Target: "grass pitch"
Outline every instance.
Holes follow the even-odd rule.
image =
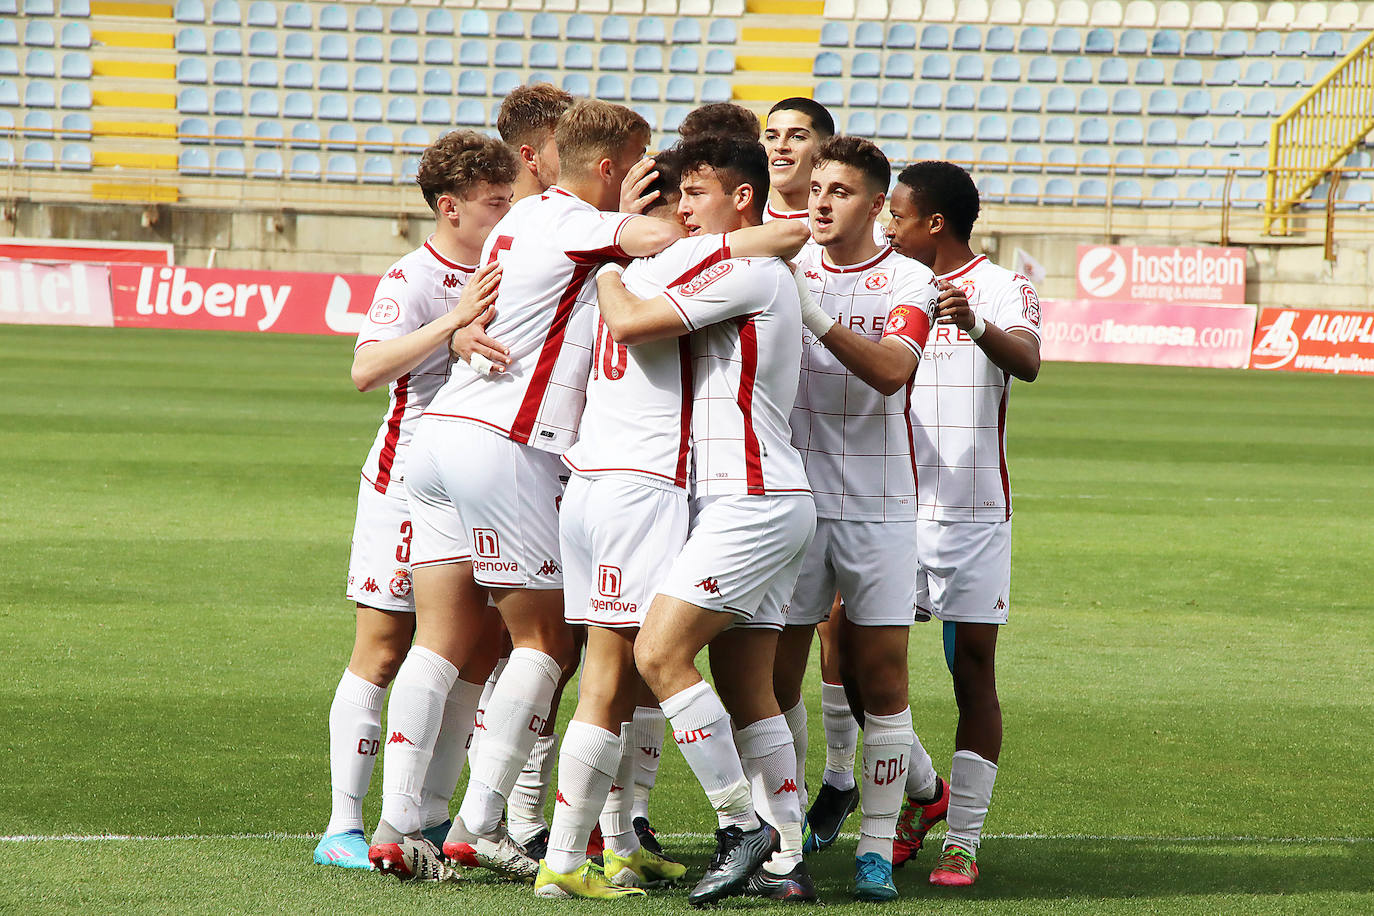
[[[1,913],[588,912],[475,876],[462,888],[410,887],[309,864],[312,839],[328,817],[326,710],[351,643],[351,614],[342,594],[358,472],[386,401],[351,389],[347,339],[0,327],[0,723]],[[930,853],[898,874],[898,912],[1041,913],[1374,912],[1374,817],[1371,813],[1374,654],[1368,520],[1374,513],[1374,379],[1057,364],[1013,393],[1010,449],[1016,508],[1013,610],[999,665],[1007,737],[976,888],[939,894],[924,884]],[[698,875],[709,853],[710,811],[679,754],[668,748],[653,802],[655,823]],[[947,772],[955,714],[934,624],[913,628],[912,673],[914,722],[942,772]],[[825,902],[849,910],[853,837],[810,861]],[[652,913],[688,910],[682,890],[627,906]],[[812,714],[811,785],[822,767],[820,715]],[[380,771],[365,814],[376,821]]]

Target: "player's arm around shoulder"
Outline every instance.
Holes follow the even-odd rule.
[[[764,224],[735,230],[727,234],[726,241],[732,257],[778,257],[790,260],[796,257],[810,237],[808,225],[805,220],[772,220]]]
[[[649,216],[635,215],[627,219],[620,228],[618,238],[619,247],[630,257],[635,258],[652,256],[661,252],[674,242],[686,236],[686,230],[677,222]]]
[[[678,311],[665,294],[643,299],[628,290],[623,282],[619,266],[611,264],[602,268],[597,277],[598,307],[604,322],[616,342],[628,346],[680,336],[690,331]]]
[[[1021,381],[1032,382],[1038,377],[1041,363],[1039,337],[1030,328],[1039,329],[1040,315],[1038,296],[1028,282],[1017,283],[998,300],[991,320],[974,314],[967,300],[945,281],[941,281],[941,290],[936,313],[938,321],[954,324],[967,333],[993,364]],[[1005,331],[996,321],[1011,329]]]
[[[351,369],[352,381],[359,391],[366,392],[395,381],[416,367],[438,349],[447,350],[453,333],[487,311],[495,301],[501,275],[501,265],[495,261],[477,270],[465,285],[457,303],[447,313],[428,323],[421,323],[425,292],[410,286],[403,276],[392,276],[398,271],[392,271],[380,282],[362,329]]]

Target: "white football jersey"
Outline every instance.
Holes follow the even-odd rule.
[[[462,289],[476,268],[445,260],[429,242],[395,262],[380,280],[360,330],[355,352],[367,344],[394,339],[416,330],[448,313],[458,302]],[[450,374],[451,360],[447,346],[441,346],[389,386],[390,405],[361,473],[381,494],[404,480],[404,460],[416,424]],[[404,498],[403,486],[393,492]]]
[[[435,397],[426,415],[441,419],[468,422],[488,428],[516,442],[560,454],[575,440],[583,407],[592,345],[595,292],[593,277],[600,264],[627,256],[619,246],[620,230],[635,216],[603,212],[555,185],[542,194],[518,201],[493,229],[483,248],[483,264],[497,258],[504,266],[493,319],[485,331],[510,349],[511,361],[504,372],[481,376],[459,364]]]
[[[690,471],[690,429],[693,397],[691,351],[688,336],[628,346],[616,343],[598,313],[587,397],[577,441],[563,458],[572,470],[587,476],[629,474],[659,484],[686,489]],[[717,234],[681,239],[656,256],[633,261],[622,277],[628,290],[641,298],[655,298],[668,288],[685,282],[707,267],[731,257],[726,236]]]
[[[696,468],[694,493],[698,496],[740,494],[757,495],[809,491],[804,464],[792,443],[788,415],[795,400],[801,347],[800,303],[792,274],[780,259],[739,258],[715,263],[686,282],[664,291],[692,332],[693,379],[692,436]]]
[[[885,397],[849,371],[821,342],[803,329],[801,373],[794,410],[791,415],[792,441],[802,454],[815,499],[818,517],[860,521],[915,521],[917,517],[917,478],[910,410],[910,385]],[[932,323],[938,290],[930,269],[885,247],[862,264],[840,267],[826,263],[820,248],[803,252],[797,262],[817,303],[844,327],[873,341],[892,336],[920,358]]]
[[[1006,417],[1012,376],[993,364],[971,338],[952,324],[935,324],[915,377],[912,405],[919,481],[920,519],[940,521],[1002,522],[1011,517],[1010,485],[1006,455]],[[1040,339],[1040,309],[1038,296],[1028,279],[994,264],[981,255],[959,269],[942,277],[963,290],[975,314],[1004,331],[1025,330]]]

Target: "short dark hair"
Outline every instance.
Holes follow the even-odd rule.
[[[666,204],[680,193],[681,172],[679,166],[680,143],[652,155],[658,175],[646,190],[646,194],[657,189],[659,196],[649,205],[649,210]]]
[[[497,120],[498,131],[504,141],[516,150],[525,145],[538,146],[553,130],[558,120],[565,111],[572,106],[574,99],[570,94],[547,83],[536,83],[517,87],[508,94],[501,104]]]
[[[730,192],[742,185],[749,185],[753,192],[754,218],[762,218],[770,187],[767,156],[761,144],[756,140],[746,140],[734,137],[708,135],[680,143],[678,149],[678,162],[679,174],[684,176],[705,167],[713,169],[725,190]]]
[[[822,105],[809,98],[801,97],[790,97],[775,103],[769,111],[769,115],[779,111],[793,110],[800,112],[808,117],[815,132],[826,138],[835,135],[835,125],[833,117],[829,111]]]
[[[756,114],[743,106],[730,102],[715,102],[700,106],[686,115],[677,130],[683,140],[711,134],[738,137],[742,139],[757,140],[760,132],[760,124]]]
[[[437,213],[438,196],[449,193],[462,199],[482,181],[497,185],[514,183],[520,169],[518,157],[500,140],[472,130],[454,130],[445,134],[428,147],[421,156],[415,179],[428,205]]]
[[[624,106],[594,99],[577,100],[559,119],[553,131],[559,154],[561,173],[570,178],[589,169],[602,158],[616,158],[628,143],[634,141],[645,147],[652,133],[647,121],[639,114]]]
[[[891,179],[891,166],[885,154],[874,143],[860,137],[845,135],[836,135],[823,142],[813,158],[813,168],[827,162],[836,162],[856,169],[865,177],[874,193],[886,193]]]
[[[908,187],[926,214],[940,213],[949,225],[952,232],[960,241],[967,242],[971,236],[973,226],[979,214],[980,202],[978,191],[969,173],[960,166],[947,161],[930,160],[910,164],[898,175],[898,181]]]

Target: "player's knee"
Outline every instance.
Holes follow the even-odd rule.
[[[645,682],[656,695],[667,665],[667,661],[656,640],[646,638],[641,635],[634,648],[634,659],[635,665]]]

